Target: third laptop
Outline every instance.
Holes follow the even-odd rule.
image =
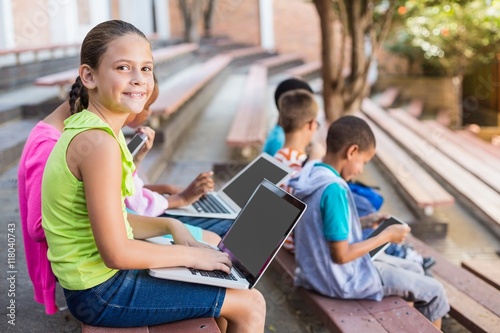
[[[209,193],[190,205],[166,210],[165,213],[171,215],[226,219],[234,219],[242,208],[246,203],[256,188],[264,178],[278,186],[287,180],[293,170],[266,153],[261,153],[242,170],[232,178],[218,191]]]

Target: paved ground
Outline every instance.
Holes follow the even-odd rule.
[[[26,271],[17,206],[16,169],[11,169],[8,173],[0,176],[0,245],[0,275],[1,311],[0,332],[80,332],[79,323],[65,310],[53,316],[46,316],[43,307],[33,301],[31,287]],[[188,183],[191,178],[199,172],[207,170],[215,163],[223,163],[231,160],[231,152],[227,149],[224,140],[232,118],[231,110],[238,101],[243,85],[243,76],[237,73],[230,76],[219,92],[209,104],[197,123],[193,123],[193,130],[172,159],[176,162],[169,165],[167,171],[160,175],[158,181],[169,181],[180,185]],[[306,308],[292,290],[280,281],[270,269],[257,287],[266,296],[268,314],[266,324],[266,332],[325,332],[317,317]],[[449,221],[449,235],[444,239],[433,239],[429,237],[429,243],[438,248],[449,259],[456,263],[470,256],[489,256],[499,248],[499,243],[473,218],[458,206],[453,206],[436,212],[439,218]],[[366,183],[379,185],[386,200],[383,209],[409,221],[413,220],[413,216],[392,188],[373,164],[369,164],[362,178]],[[452,320],[446,319],[444,325],[444,331],[451,333],[467,332]],[[8,240],[15,244],[15,262],[13,267],[8,267]],[[275,117],[272,95],[274,86],[270,85],[269,92],[269,124]],[[58,289],[58,303],[64,305],[63,293]],[[15,301],[15,309],[11,310],[7,308],[10,301]],[[15,278],[11,284],[6,278],[11,275]]]

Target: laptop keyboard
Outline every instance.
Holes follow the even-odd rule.
[[[231,213],[223,206],[222,206],[214,196],[209,194],[206,194],[198,200],[192,204],[195,209],[199,212],[212,213],[227,213],[225,214]]]
[[[222,271],[217,270],[213,271],[198,270],[198,269],[189,268],[189,269],[193,275],[197,275],[198,274],[204,276],[217,278],[237,281],[236,277],[232,274],[228,274]]]

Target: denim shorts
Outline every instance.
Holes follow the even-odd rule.
[[[88,325],[111,327],[132,327],[154,325],[193,318],[206,317],[219,317],[221,309],[225,296],[225,289],[217,287],[168,280],[151,277],[146,270],[122,270],[103,283],[86,290],[64,290],[68,308],[75,318]]]

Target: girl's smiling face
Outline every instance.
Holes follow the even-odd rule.
[[[97,70],[93,71],[93,77],[95,84],[95,96],[94,100],[98,108],[102,107],[112,112],[118,112],[139,114],[143,110],[146,103],[151,95],[154,86],[153,69],[153,60],[149,42],[142,37],[136,34],[127,34],[116,39],[109,43],[106,51],[101,58]]]

